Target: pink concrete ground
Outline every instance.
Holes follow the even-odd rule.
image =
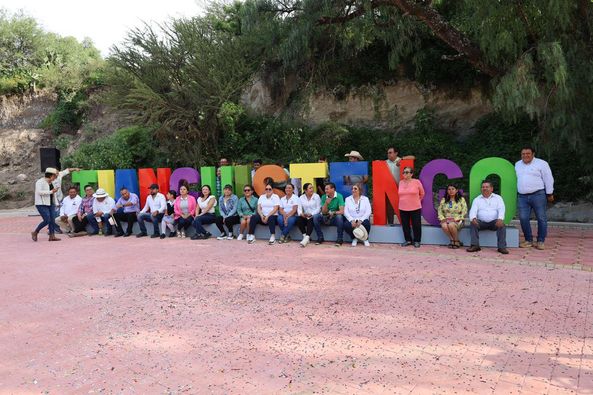
[[[514,249],[504,257],[490,250],[475,254],[438,247],[424,247],[418,250],[382,245],[351,247],[280,245],[211,240],[79,238],[49,244],[45,235],[35,244],[27,234],[39,218],[0,218],[0,357],[0,393],[30,394],[107,393],[144,394],[154,393],[293,394],[411,393],[416,394],[465,393],[593,394],[593,230],[552,229],[547,252]]]

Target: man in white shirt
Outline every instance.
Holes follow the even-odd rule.
[[[540,250],[544,250],[544,244],[547,233],[547,213],[546,215],[547,202],[553,202],[554,180],[549,164],[545,161],[535,157],[535,150],[531,147],[524,147],[521,151],[521,160],[516,162],[515,167],[517,177],[518,203],[519,214],[521,227],[524,235],[525,241],[519,244],[521,248],[528,248],[533,246]],[[533,245],[533,238],[530,221],[532,209],[535,214],[538,226],[537,244]]]
[[[68,191],[68,195],[62,201],[59,213],[59,217],[55,221],[57,225],[61,228],[62,232],[69,233],[73,231],[74,227],[72,220],[77,216],[82,200],[74,186],[71,186]]]
[[[481,195],[477,196],[472,203],[469,215],[471,222],[470,230],[471,236],[471,246],[465,251],[470,252],[476,252],[481,250],[479,243],[479,230],[492,230],[497,232],[497,242],[498,252],[502,254],[508,254],[509,252],[506,247],[506,228],[503,221],[505,216],[505,206],[502,197],[493,192],[493,184],[489,181],[484,180],[481,185]]]
[[[115,211],[115,202],[103,188],[98,188],[93,195],[94,199],[92,207],[93,209],[93,215],[89,220],[89,222],[94,229],[98,229],[101,227],[97,224],[102,224],[102,228],[99,233],[103,232],[104,236],[108,236],[112,235],[112,227],[109,220]],[[94,231],[88,235],[98,234]]]
[[[159,225],[167,208],[165,196],[159,192],[159,187],[157,184],[153,184],[149,187],[150,191],[150,195],[147,197],[145,205],[138,216],[138,222],[141,232],[135,237],[142,237],[147,236],[147,231],[144,222],[146,219],[153,223],[153,233],[150,238],[160,238],[159,229]]]

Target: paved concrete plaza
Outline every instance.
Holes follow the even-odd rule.
[[[315,393],[336,394],[429,394],[462,393],[593,394],[593,230],[551,228],[546,251],[512,249],[506,257],[490,249],[475,254],[433,246],[418,249],[381,245],[336,248],[330,245],[299,248],[298,244],[268,246],[264,240],[252,245],[235,241],[82,237],[49,244],[44,233],[35,244],[28,235],[40,218],[4,217],[0,217],[0,393],[22,394],[117,393],[130,394],[311,394]]]

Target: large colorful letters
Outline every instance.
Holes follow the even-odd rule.
[[[80,185],[81,195],[85,184],[97,184],[115,198],[119,198],[119,189],[124,185],[132,192],[139,194],[143,205],[151,183],[157,183],[162,193],[166,193],[170,189],[178,191],[183,179],[190,184],[210,185],[212,192],[216,195],[216,167],[202,167],[199,171],[193,168],[186,167],[176,169],[172,173],[170,168],[158,168],[155,175],[154,169],[142,169],[92,170],[83,170],[72,174],[73,182]],[[470,188],[468,205],[480,193],[481,181],[492,175],[500,177],[501,193],[506,205],[505,223],[509,223],[516,211],[516,176],[513,164],[501,158],[492,157],[480,160],[472,168],[470,174]],[[373,220],[375,225],[386,225],[387,202],[394,208],[394,212],[399,216],[398,204],[399,200],[398,187],[387,163],[383,160],[372,161],[373,211]],[[462,171],[454,161],[443,159],[436,159],[426,164],[420,173],[419,178],[423,185],[426,193],[422,203],[422,214],[425,220],[432,225],[439,226],[434,197],[433,184],[436,175],[443,174],[449,179],[457,179],[463,177]],[[351,194],[351,187],[344,184],[344,177],[355,175],[363,176],[368,174],[368,162],[334,162],[329,164],[329,172],[330,180],[335,183],[338,191],[346,197]],[[265,181],[271,178],[276,195],[284,196],[283,186],[291,179],[285,170],[278,165],[264,165],[257,171],[251,183],[258,195],[265,194]],[[244,185],[250,184],[250,166],[222,166],[220,170],[221,186],[231,184],[239,197]],[[303,183],[315,183],[315,179],[328,178],[327,163],[302,163],[290,165],[291,177],[301,179]],[[414,167],[414,160],[402,160],[399,167],[400,175],[405,167]],[[199,192],[192,192],[192,196],[199,196]]]

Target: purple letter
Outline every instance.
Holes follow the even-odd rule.
[[[438,174],[444,174],[450,179],[459,178],[463,177],[462,171],[456,163],[452,161],[444,159],[437,159],[431,161],[424,166],[420,174],[419,178],[425,190],[425,195],[422,201],[422,215],[427,222],[434,226],[439,226],[439,224],[437,212],[434,206],[433,185],[434,177]]]

